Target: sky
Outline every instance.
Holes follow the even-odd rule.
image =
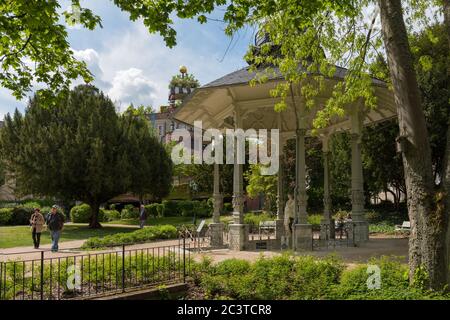
[[[183,64],[203,85],[247,65],[243,58],[249,44],[253,42],[254,29],[244,29],[232,39],[223,33],[224,26],[222,22],[211,21],[202,25],[193,20],[175,20],[175,28],[177,32],[177,46],[172,49],[167,48],[162,38],[157,34],[150,34],[141,21],[130,22],[128,13],[122,12],[109,0],[81,0],[81,6],[89,8],[102,18],[103,28],[98,28],[93,31],[77,27],[68,29],[68,39],[76,58],[85,61],[95,77],[94,84],[106,93],[122,110],[132,103],[136,105],[150,105],[159,111],[159,106],[167,104],[168,92],[168,85],[172,76],[178,73],[179,67]],[[12,112],[17,108],[22,112],[28,100],[17,101],[7,89],[0,88],[0,120],[7,113]],[[207,17],[220,18],[223,13],[220,8]],[[65,0],[60,2],[62,10],[69,8],[70,2]]]

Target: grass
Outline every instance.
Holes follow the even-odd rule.
[[[103,228],[94,230],[88,228],[86,224],[77,224],[75,225],[66,225],[61,235],[60,242],[86,239],[90,237],[102,237],[108,235],[124,232],[136,231],[136,228],[109,226],[104,226]],[[30,229],[28,226],[15,226],[9,227],[0,227],[0,248],[7,248],[25,246],[32,246],[33,244]],[[46,231],[41,234],[41,244],[47,244],[51,243],[50,233]]]
[[[380,222],[378,223],[373,223],[369,224],[369,232],[372,233],[377,233],[394,234],[396,233],[394,224],[393,224],[386,222]]]
[[[156,218],[152,217],[149,217],[146,222],[146,226],[168,225],[172,225],[176,226],[181,225],[192,224],[193,220],[193,217],[186,217],[178,216],[176,217],[160,217]],[[105,225],[111,224],[132,225],[139,225],[139,219],[124,219],[122,220],[118,220],[107,222],[101,223]],[[220,216],[221,221],[225,223],[229,222],[233,216],[230,215],[226,216]],[[204,218],[198,218],[197,216],[196,223],[198,224]],[[212,222],[212,218],[207,218],[206,220],[207,224]]]

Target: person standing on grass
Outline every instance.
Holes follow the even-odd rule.
[[[55,205],[53,205],[50,212],[47,217],[47,222],[48,230],[49,228],[51,234],[52,244],[51,251],[53,252],[57,252],[58,250],[58,244],[62,229],[63,229],[65,218],[58,210],[58,207]]]
[[[142,203],[140,206],[139,216],[140,224],[140,225],[141,230],[145,225],[147,217],[147,213],[144,205]]]
[[[42,232],[45,221],[44,217],[43,216],[40,212],[40,208],[35,208],[33,213],[30,219],[30,223],[32,231],[32,237],[35,250],[36,249],[38,249],[40,245],[41,232]]]

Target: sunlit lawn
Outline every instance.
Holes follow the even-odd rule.
[[[126,219],[124,220],[120,220],[102,223],[103,228],[95,230],[89,229],[86,224],[70,224],[65,226],[60,239],[60,242],[76,240],[83,240],[95,236],[99,236],[100,237],[121,232],[129,232],[137,230],[135,226],[139,225],[139,219]],[[32,246],[33,244],[29,226],[8,226],[4,227],[0,227],[0,248],[7,248],[25,246]],[[149,217],[147,220],[146,226],[158,225],[164,225],[168,224],[176,226],[193,223],[193,217]],[[47,244],[51,243],[50,235],[48,231],[42,233],[41,238],[41,244]],[[226,222],[233,218],[229,215],[227,216],[221,216],[221,221]],[[202,218],[196,218],[196,224],[199,224]],[[207,218],[206,221],[208,223],[212,222],[212,218]],[[119,224],[125,226],[111,226],[111,224]],[[131,227],[126,227],[127,224]]]
[[[176,217],[160,217],[156,218],[152,217],[149,217],[146,222],[146,226],[157,225],[164,225],[168,224],[176,226],[186,224],[193,224],[193,217],[182,217],[178,216]],[[134,225],[139,225],[139,219],[125,219],[121,220],[112,221],[107,223],[102,223],[107,225],[110,224]],[[221,221],[226,222],[233,218],[229,215],[227,216],[221,216]],[[196,224],[200,223],[203,218],[196,218]],[[207,218],[206,221],[208,223],[212,222],[212,218]]]
[[[77,224],[75,225],[66,225],[61,235],[60,241],[82,240],[95,236],[104,236],[121,232],[129,232],[137,229],[133,227],[127,227],[105,226],[103,228],[95,230],[88,228],[86,224]],[[33,246],[32,238],[29,226],[13,226],[11,227],[0,227],[0,248],[7,248],[23,246]],[[50,235],[48,231],[42,233],[41,238],[41,244],[47,244],[51,243]]]

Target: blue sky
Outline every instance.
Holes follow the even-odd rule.
[[[201,25],[194,20],[175,20],[175,27],[178,34],[176,47],[172,49],[167,48],[159,35],[149,33],[141,21],[131,22],[127,13],[121,11],[109,0],[81,1],[82,7],[88,7],[101,16],[103,27],[93,31],[77,28],[69,28],[69,41],[77,58],[86,61],[89,68],[96,78],[94,83],[111,97],[123,109],[132,102],[136,105],[140,104],[151,105],[156,108],[167,103],[168,91],[168,84],[172,76],[177,73],[180,65],[186,65],[189,73],[193,73],[199,80],[201,84],[205,84],[217,78],[247,65],[243,58],[248,46],[253,40],[253,29],[243,30],[236,35],[230,45],[231,39],[223,33],[223,23],[211,21],[206,24]],[[0,120],[8,112],[13,112],[15,108],[23,110],[26,104],[26,100],[18,101],[6,89],[0,88]],[[208,17],[215,18],[220,18],[222,13],[219,9]],[[62,9],[69,8],[69,1],[60,1]]]

